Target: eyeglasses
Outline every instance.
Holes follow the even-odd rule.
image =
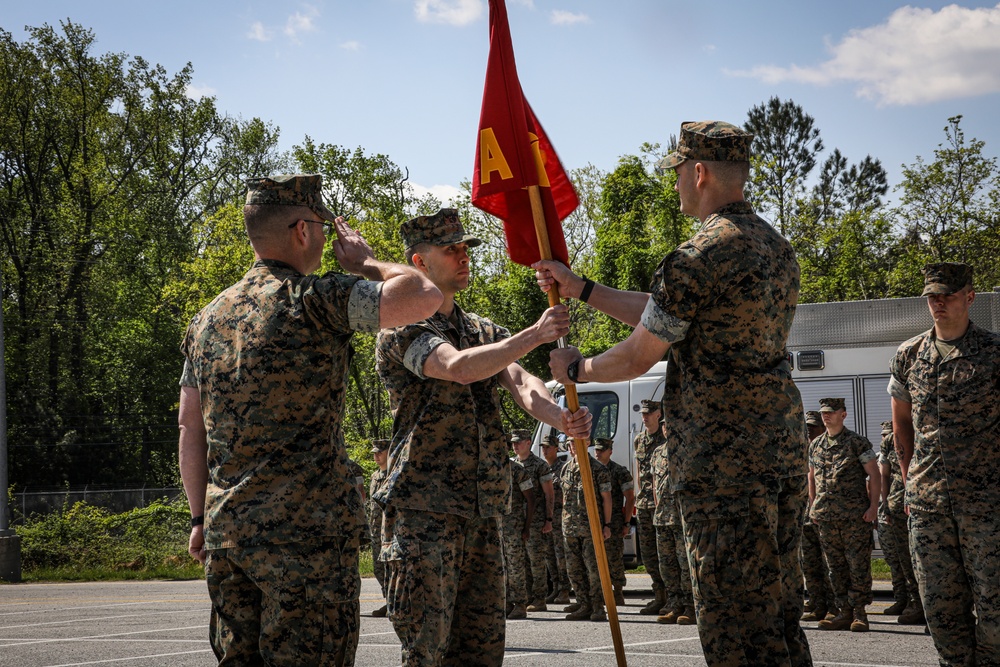
[[[329,238],[333,231],[333,224],[327,221],[302,219],[303,221],[316,224],[321,224],[324,228],[324,233],[327,238]],[[297,224],[299,220],[297,220],[287,226],[290,229],[294,228]]]

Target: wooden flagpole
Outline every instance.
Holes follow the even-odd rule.
[[[591,534],[611,630],[618,667],[626,667],[626,660],[621,632],[603,537],[603,523],[597,501],[589,458],[587,441],[583,439],[574,439],[573,444],[580,469]],[[539,185],[527,186],[541,259],[552,260],[552,255]],[[567,408],[575,413],[579,408],[579,402],[576,386],[568,383],[565,387]],[[553,285],[548,294],[549,307],[557,305],[561,302],[558,285]],[[560,346],[565,346],[565,339],[559,339]],[[611,538],[622,539],[620,534]]]

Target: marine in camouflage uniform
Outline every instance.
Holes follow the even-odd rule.
[[[382,508],[374,499],[374,495],[386,478],[387,458],[390,439],[377,439],[372,442],[371,452],[378,466],[377,470],[372,474],[366,508],[368,517],[369,535],[373,564],[373,572],[379,584],[384,598],[386,594],[386,587],[385,564],[381,557],[381,536],[383,516]],[[384,617],[388,614],[386,605],[381,605],[372,612],[373,617]]]
[[[695,236],[667,255],[653,276],[651,296],[619,291],[584,280],[554,262],[538,262],[536,278],[543,290],[556,281],[562,294],[573,297],[586,295],[587,303],[622,321],[640,323],[630,337],[593,359],[582,359],[575,347],[551,351],[550,367],[557,382],[614,381],[636,376],[674,349],[680,370],[682,414],[676,447],[670,446],[671,486],[678,496],[689,557],[695,572],[693,583],[699,633],[708,664],[811,665],[806,637],[798,622],[802,614],[802,578],[798,555],[807,485],[805,427],[800,395],[792,379],[785,346],[798,299],[799,269],[791,244],[755,213],[742,194],[748,175],[752,135],[728,123],[709,121],[682,124],[677,151],[660,161],[659,169],[676,169],[681,212],[700,218],[702,226]]]
[[[386,481],[375,498],[385,506],[382,553],[389,570],[388,603],[390,619],[402,643],[402,665],[501,665],[505,638],[504,572],[499,520],[507,504],[510,478],[507,450],[500,414],[499,390],[502,385],[537,419],[573,435],[589,433],[590,417],[584,409],[572,416],[553,402],[542,381],[523,370],[516,360],[538,345],[558,339],[568,331],[569,317],[564,305],[545,310],[539,321],[515,335],[487,319],[460,309],[453,296],[469,284],[469,249],[480,242],[464,232],[455,209],[443,209],[436,214],[414,218],[400,227],[408,261],[431,279],[444,295],[444,302],[435,314],[418,324],[381,331],[376,344],[376,368],[390,396],[395,425]]]
[[[531,431],[516,429],[512,436],[512,443],[516,456],[516,463],[523,467],[528,478],[532,480],[532,491],[535,510],[528,525],[529,535],[526,547],[529,566],[529,595],[531,602],[526,611],[547,611],[546,601],[548,582],[546,568],[552,549],[551,539],[547,537],[552,531],[554,500],[553,478],[550,466],[545,460],[531,452]]]
[[[517,463],[515,459],[509,459],[511,483],[510,499],[507,511],[503,516],[501,530],[503,536],[506,598],[506,618],[511,619],[526,618],[526,608],[528,601],[528,558],[526,548],[528,534],[529,516],[535,513],[534,481],[529,477],[526,470]]]
[[[898,470],[898,458],[895,453],[892,440],[892,421],[886,421],[881,423],[881,438],[880,449],[877,456],[881,482],[881,498],[878,511],[878,523],[877,527],[878,539],[885,563],[890,569],[893,603],[883,611],[883,615],[901,615],[909,602],[909,594],[906,576],[901,557],[909,558],[909,548],[900,548],[901,544],[893,533],[888,508],[888,500],[893,482],[893,466]]]
[[[625,517],[631,518],[634,507],[634,480],[628,469],[612,460],[613,446],[613,439],[596,439],[595,444],[595,457],[607,467],[612,480],[611,499],[612,506],[611,523],[611,536],[605,544],[611,580],[617,605],[625,605],[623,590],[626,584],[626,578],[624,566],[624,537],[629,531],[625,528],[629,525]]]
[[[883,489],[887,495],[883,503],[887,537],[891,540],[897,563],[903,577],[902,590],[906,597],[897,597],[893,606],[900,610],[888,609],[882,613],[889,614],[894,612],[899,615],[897,621],[905,625],[921,625],[925,623],[925,616],[913,567],[912,555],[909,544],[908,521],[904,503],[905,490],[897,452],[895,447],[891,421],[882,422],[882,438],[879,456],[880,470],[883,476]],[[883,511],[880,506],[880,521]],[[901,610],[898,602],[904,603]],[[894,593],[896,576],[894,572]]]
[[[204,513],[204,526],[193,526],[189,550],[204,563],[212,607],[210,641],[217,658],[225,664],[317,665],[353,665],[358,638],[360,578],[357,559],[366,526],[362,501],[356,491],[341,431],[351,335],[355,331],[375,332],[382,321],[403,322],[405,312],[422,318],[440,303],[440,292],[411,268],[376,261],[364,241],[323,206],[319,174],[249,179],[244,215],[248,234],[258,259],[240,281],[223,291],[191,321],[180,349],[185,359],[180,398],[180,467],[195,524]],[[335,250],[342,266],[369,279],[339,274],[307,275],[320,266],[325,238],[317,217],[334,222],[341,242]]]
[[[669,405],[676,405],[677,388],[674,382],[667,381],[664,395],[668,400],[668,411],[661,430],[664,434],[664,443],[654,451],[651,461],[656,505],[652,521],[656,531],[656,547],[660,555],[659,563],[661,576],[666,590],[666,597],[657,619],[658,623],[688,625],[695,623],[694,601],[692,591],[691,569],[689,564],[682,523],[675,495],[670,490],[670,467],[666,434],[672,433],[675,426],[674,416],[669,414]],[[667,375],[673,375],[676,370],[676,365],[669,365]]]
[[[553,478],[553,492],[554,490],[552,532],[547,536],[552,545],[547,566],[553,589],[545,601],[559,604],[568,604],[570,584],[566,570],[564,541],[562,529],[562,517],[563,497],[560,476],[566,461],[557,457],[560,446],[558,435],[552,434],[544,437],[542,441],[543,456],[549,465]]]
[[[820,620],[818,627],[823,630],[869,631],[865,607],[872,602],[871,554],[873,547],[873,529],[877,516],[881,484],[875,453],[869,440],[842,426],[847,413],[844,398],[825,398],[820,401],[826,432],[812,441],[809,448],[811,519],[818,525],[822,547],[828,563],[839,610],[836,618]]]
[[[800,558],[806,587],[809,597],[802,620],[807,621],[818,621],[837,615],[838,609],[829,572],[829,568],[821,546],[818,527],[809,518],[810,505],[804,515],[800,553]],[[805,416],[810,442],[826,431],[819,411],[808,411]]]
[[[971,267],[958,263],[937,263],[924,267],[924,291],[935,327],[901,345],[890,363],[890,392],[893,406],[894,438],[906,487],[905,503],[909,506],[909,537],[915,573],[927,621],[942,665],[1000,665],[1000,521],[997,510],[1000,501],[1000,486],[997,482],[1000,450],[1000,335],[981,328],[969,320],[969,308],[974,298]]]
[[[561,479],[563,490],[563,512],[562,519],[566,553],[568,575],[576,597],[576,603],[566,608],[568,620],[606,620],[603,591],[590,528],[580,467],[575,454],[575,448],[571,448],[572,456],[563,468]],[[605,541],[611,536],[611,480],[609,471],[594,456],[589,456],[592,479],[603,526]]]
[[[640,554],[647,573],[651,576],[654,598],[638,612],[645,615],[657,615],[666,604],[665,584],[660,573],[661,565],[657,549],[657,535],[653,520],[655,505],[651,460],[653,453],[664,441],[659,422],[661,413],[660,401],[643,399],[640,410],[645,427],[637,434],[633,442],[638,477],[635,503],[637,523],[637,536]]]

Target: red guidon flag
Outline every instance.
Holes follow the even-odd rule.
[[[472,204],[503,221],[509,256],[516,264],[529,265],[541,258],[539,252],[527,187],[539,185],[553,258],[568,265],[568,253],[560,222],[579,205],[577,195],[542,127],[524,96],[518,79],[504,0],[490,0],[490,47],[472,183]]]

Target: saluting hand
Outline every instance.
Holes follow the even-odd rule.
[[[375,259],[373,252],[363,237],[346,222],[343,217],[338,217],[333,223],[336,234],[336,238],[333,243],[334,251],[339,263],[347,272],[358,275],[363,275],[363,271],[366,264]]]

